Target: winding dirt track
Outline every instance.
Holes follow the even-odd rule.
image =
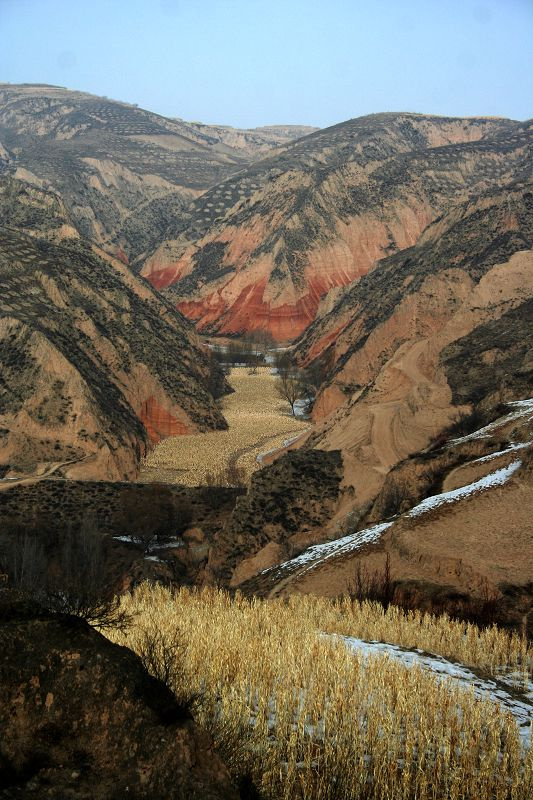
[[[93,456],[92,454],[79,459],[73,459],[53,464],[41,474],[35,474],[30,476],[18,478],[13,480],[0,480],[0,491],[5,491],[15,486],[24,486],[36,483],[49,477],[63,467],[72,464],[82,462]]]

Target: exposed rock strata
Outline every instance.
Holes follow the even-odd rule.
[[[322,297],[335,287],[344,286],[366,274],[383,257],[414,245],[427,225],[459,202],[528,173],[529,125],[501,119],[428,117],[414,114],[379,114],[353,120],[307,136],[216,186],[191,203],[182,221],[146,261],[142,272],[204,331],[229,334],[260,328],[268,329],[279,340],[292,340],[304,330],[316,316]]]

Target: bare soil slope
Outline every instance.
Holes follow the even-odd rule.
[[[469,413],[474,406],[488,411],[502,401],[529,396],[533,364],[531,351],[533,280],[533,196],[530,184],[517,184],[503,191],[488,194],[457,208],[428,228],[415,247],[382,261],[376,269],[344,294],[332,311],[312,326],[296,346],[300,358],[307,361],[322,357],[330,366],[328,379],[316,402],[314,414],[319,425],[307,440],[307,446],[343,451],[346,483],[353,488],[352,504],[360,509],[373,500],[389,470],[408,456],[428,446],[460,413]]]
[[[527,124],[500,119],[443,118],[401,113],[366,116],[311,134],[220,183],[191,204],[181,226],[146,261],[142,272],[205,332],[234,333],[264,327],[280,340],[292,340],[314,320],[321,298],[336,287],[343,286],[366,274],[380,258],[413,245],[429,223],[459,202],[528,173],[528,146],[532,134]]]
[[[202,347],[189,324],[119,260],[104,259],[70,229],[59,199],[50,193],[7,178],[0,182],[0,219],[6,219],[1,209],[8,204],[9,218],[17,221],[21,229],[0,226],[0,464],[22,473],[45,469],[55,462],[74,462],[63,468],[68,476],[116,479],[133,478],[149,443],[171,434],[196,432],[226,425],[206,387],[224,391],[224,378]]]
[[[474,597],[483,602],[490,601],[501,622],[509,622],[533,635],[533,525],[531,511],[533,507],[533,400],[510,405],[507,413],[489,426],[457,439],[448,440],[441,447],[407,460],[390,472],[381,491],[364,521],[351,513],[338,522],[338,533],[345,536],[303,554],[248,581],[242,588],[271,596],[299,592],[333,596],[356,591],[362,585],[374,576],[383,577],[387,556],[396,600],[439,611],[468,611]]]

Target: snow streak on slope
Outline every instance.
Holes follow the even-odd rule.
[[[512,714],[518,726],[524,746],[531,746],[531,725],[533,718],[533,685],[529,685],[529,692],[519,699],[507,690],[505,679],[482,679],[473,672],[464,666],[450,661],[440,656],[426,653],[420,650],[408,650],[392,644],[374,641],[368,642],[353,637],[341,636],[342,641],[353,651],[368,656],[386,656],[400,661],[408,667],[416,665],[435,674],[442,680],[450,679],[467,689],[472,688],[476,696],[488,698],[497,703],[505,710]]]
[[[281,573],[288,571],[292,572],[301,567],[308,567],[301,572],[307,572],[321,565],[328,559],[360,549],[364,545],[377,541],[385,530],[391,527],[398,518],[391,521],[381,523],[333,541],[328,542],[310,547],[298,556],[275,567],[263,570],[262,573],[277,571]],[[485,476],[477,481],[462,487],[426,498],[416,506],[406,513],[406,517],[416,517],[441,506],[453,503],[482,491],[502,485],[521,467],[521,460],[516,460],[509,465]]]
[[[466,436],[450,440],[449,446],[453,446],[477,439],[484,438],[488,438],[492,432],[510,422],[524,418],[533,419],[533,398],[510,402],[506,405],[515,409],[515,410]]]
[[[364,545],[376,541],[381,536],[382,532],[392,525],[392,522],[385,522],[336,540],[313,546],[307,549],[300,555],[275,567],[276,570],[292,569],[301,566],[309,565],[305,571],[312,569],[324,563],[327,559],[359,549]],[[271,567],[262,572],[270,572]]]
[[[459,488],[446,492],[428,497],[408,512],[407,516],[412,517],[418,516],[429,511],[445,504],[453,503],[468,496],[487,489],[503,485],[521,465],[521,460],[516,460],[507,466],[487,475],[475,482]]]

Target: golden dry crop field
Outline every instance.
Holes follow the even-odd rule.
[[[295,418],[290,413],[289,405],[276,394],[276,379],[269,367],[259,368],[256,374],[249,374],[249,367],[234,367],[227,379],[236,392],[221,399],[221,408],[229,426],[228,431],[214,431],[203,434],[170,437],[157,444],[145,460],[139,476],[139,481],[158,481],[196,486],[204,483],[206,474],[223,469],[231,460],[246,471],[246,479],[260,466],[256,459],[259,454],[282,446],[284,441],[297,435],[309,427],[309,423]]]
[[[462,688],[451,680],[393,660],[386,655],[368,658],[348,650],[339,638],[327,634],[349,633],[370,641],[378,639],[462,659],[494,674],[528,670],[532,654],[520,637],[495,628],[482,630],[470,625],[393,608],[385,610],[378,604],[307,596],[265,601],[234,596],[212,588],[197,591],[142,584],[134,593],[121,597],[122,609],[131,614],[132,624],[124,631],[110,630],[109,637],[137,652],[154,676],[164,677],[179,698],[198,697],[197,719],[208,729],[235,779],[248,774],[265,800],[513,800],[526,800],[533,796],[533,748],[523,748],[515,719],[486,694],[477,697],[472,688]]]

